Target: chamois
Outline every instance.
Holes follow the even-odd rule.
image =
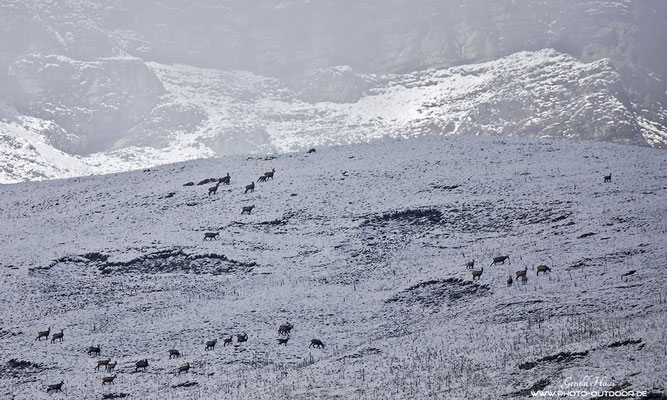
[[[266,182],[267,178],[265,175],[260,176],[257,180],[257,182]]]
[[[527,275],[526,276],[525,274],[521,276],[522,283],[525,284],[526,284],[528,280]]]
[[[515,274],[517,279],[518,279],[522,276],[525,276],[527,272],[527,267],[525,267],[525,269],[520,271],[516,271]]]
[[[47,393],[51,391],[57,391],[62,392],[62,387],[64,383],[64,381],[59,382],[61,383],[49,385],[47,387]]]
[[[308,150],[307,153],[315,153],[316,151],[316,149],[314,148],[312,148]]]
[[[211,194],[216,195],[217,193],[218,188],[220,183],[218,182],[219,183],[215,185],[217,186],[209,187],[208,190],[208,195],[210,196]]]
[[[481,270],[475,271],[473,269],[472,274],[472,278],[474,281],[476,277],[478,281],[480,279],[483,272],[483,268],[482,266]]]
[[[473,259],[472,261],[468,261],[466,265],[468,269],[473,269],[475,264],[475,260]]]
[[[603,183],[604,182],[611,182],[612,176],[611,172],[609,175],[606,175],[603,177],[604,179]]]
[[[207,341],[206,344],[205,351],[210,350],[214,350],[215,347],[217,343],[217,339],[213,339],[215,340]]]
[[[230,183],[230,176],[228,172],[227,175],[224,177],[218,179],[218,183],[222,183],[224,185],[229,185]]]
[[[500,263],[504,264],[506,260],[510,262],[511,265],[511,262],[508,255],[504,256],[502,256],[494,257],[492,262],[491,265],[494,265]]]
[[[59,339],[61,343],[63,340],[63,329],[61,329],[61,330],[59,333],[57,332],[52,335],[51,344],[55,343],[55,340]]]
[[[110,384],[114,384],[114,379],[118,376],[114,374],[113,376],[105,377],[102,378],[102,383],[103,385],[108,383]]]
[[[175,358],[179,358],[181,355],[179,351],[174,349],[170,349],[172,350],[168,350],[169,358],[170,359]]]
[[[537,266],[537,275],[538,277],[540,272],[546,273],[545,274],[550,272],[550,268],[548,266],[544,265],[541,265]]]
[[[117,366],[117,362],[112,362],[114,363],[109,363],[106,367],[106,371],[108,372],[112,372],[115,368]]]
[[[50,326],[47,331],[38,331],[37,336],[35,340],[37,341],[37,340],[41,341],[42,336],[43,337],[48,340],[48,338],[50,334],[50,328],[51,330]]]
[[[99,356],[101,351],[101,347],[98,343],[97,347],[91,346],[88,349],[88,355],[94,354]]]
[[[224,339],[223,342],[223,347],[229,345],[231,345],[233,341],[233,337],[231,334],[229,337]]]
[[[105,359],[107,360],[99,360],[97,361],[97,365],[95,368],[95,370],[99,370],[100,367],[104,366],[106,370],[106,368],[110,362],[111,360],[109,359]]]
[[[248,340],[248,336],[245,332],[242,334],[237,334],[237,342],[240,343],[246,342]]]
[[[507,285],[508,287],[512,286],[513,282],[512,276],[510,275],[509,274],[507,281]]]
[[[252,209],[256,208],[255,207],[255,205],[252,205],[248,206],[243,206],[242,208],[242,212],[241,214],[247,213],[249,216],[251,213]]]
[[[279,338],[277,339],[278,343],[278,345],[282,345],[281,344],[286,346],[289,339],[289,337],[285,337],[287,338]]]
[[[204,241],[209,240],[217,240],[218,235],[219,237],[219,232],[206,232],[205,234]]]
[[[141,360],[135,363],[135,371],[136,371],[140,368],[141,368],[145,371],[149,364],[147,359],[143,359],[145,360]]]
[[[267,179],[270,178],[273,180],[274,178],[275,169],[273,167],[272,171],[268,172],[264,172],[266,173],[264,174]]]
[[[288,323],[284,325],[280,325],[278,332],[281,335],[289,335],[289,334],[293,327],[293,325],[288,322]]]
[[[318,339],[311,339],[311,343],[310,343],[309,347],[322,348],[324,348],[325,347],[322,341]]]
[[[188,363],[187,363],[183,365],[178,368],[178,375],[179,375],[183,372],[187,373],[189,371],[190,367],[189,361]]]
[[[251,182],[251,184],[245,186],[245,190],[244,194],[248,192],[248,191],[253,192],[255,187],[254,182]]]

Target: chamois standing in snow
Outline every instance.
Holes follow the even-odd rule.
[[[273,180],[274,178],[275,169],[273,167],[272,171],[269,172],[265,172],[264,174],[267,179],[269,178]]]
[[[53,344],[58,338],[62,343],[64,334],[62,328],[59,333],[57,332],[52,335],[51,343]]]
[[[189,371],[190,367],[189,361],[188,363],[187,363],[183,365],[178,368],[178,375],[179,375],[183,372],[187,373]]]
[[[472,271],[472,278],[474,281],[476,277],[478,281],[481,277],[481,276],[483,273],[484,268],[482,266],[481,270],[476,271]]]
[[[257,180],[257,182],[266,182],[267,178],[265,175],[260,176]]]
[[[509,274],[507,281],[507,285],[508,287],[512,286],[513,282],[512,276],[510,275]]]
[[[225,177],[219,178],[218,183],[220,183],[224,185],[229,185],[230,183],[230,176],[228,172],[227,175]]]
[[[106,367],[103,369],[107,370],[106,369],[111,360],[109,359],[105,359],[107,360],[99,360],[97,361],[97,365],[95,368],[95,370],[99,370],[100,367]]]
[[[211,194],[216,195],[217,193],[218,188],[220,183],[218,182],[215,186],[211,187],[208,188],[208,195],[210,196]]]
[[[288,323],[284,325],[280,325],[280,326],[278,329],[278,333],[281,335],[289,335],[289,334],[293,327],[293,325],[288,322]]]
[[[606,175],[602,178],[604,178],[603,182],[611,182],[612,176],[611,172],[609,175]]]
[[[213,339],[215,340],[207,341],[206,344],[205,351],[211,350],[215,350],[214,349],[217,343],[217,339]]]
[[[468,269],[473,269],[475,264],[475,260],[473,259],[474,260],[468,261],[466,265]]]
[[[521,276],[521,278],[522,284],[526,284],[528,280],[527,275],[526,276],[525,274]]]
[[[140,368],[141,368],[145,371],[149,364],[147,359],[143,359],[145,360],[141,360],[135,363],[135,371],[136,371]]]
[[[540,272],[546,273],[545,274],[550,272],[551,269],[548,266],[544,265],[540,265],[538,266],[537,267],[537,274],[536,274],[538,277]]]
[[[231,334],[229,337],[224,339],[223,342],[223,348],[224,346],[231,345],[233,342],[233,337]]]
[[[251,213],[252,209],[256,208],[255,207],[255,205],[252,205],[248,206],[243,206],[242,208],[242,212],[241,214],[247,213],[249,216]]]
[[[506,256],[502,256],[494,257],[492,262],[491,265],[494,265],[499,263],[503,264],[506,262],[504,261],[509,261],[511,265],[511,262],[508,255],[504,255]]]
[[[101,347],[98,343],[97,347],[93,346],[90,346],[88,349],[88,355],[97,355],[99,356],[101,351]]]
[[[117,366],[117,362],[112,362],[114,363],[109,363],[106,367],[106,371],[108,372],[112,372],[115,368]]]
[[[181,355],[179,351],[174,349],[170,349],[169,351],[168,349],[169,359],[175,358],[179,358]]]
[[[245,332],[242,334],[237,334],[237,342],[240,343],[246,342],[248,340],[248,336]]]
[[[35,340],[37,341],[37,340],[41,341],[42,336],[43,337],[48,340],[48,338],[50,334],[50,330],[51,328],[49,326],[48,330],[44,331],[38,331],[37,336]]]
[[[114,374],[113,376],[105,377],[102,378],[102,383],[103,385],[108,383],[109,384],[114,384],[114,379],[118,376]]]
[[[325,347],[322,341],[318,339],[311,339],[311,343],[310,343],[309,347],[322,348],[324,348]]]
[[[62,387],[64,383],[64,381],[59,382],[61,383],[49,385],[47,387],[47,393],[51,391],[55,391],[62,392]]]
[[[281,344],[286,346],[290,338],[288,337],[284,338],[279,338],[277,339],[278,345],[282,345]]]
[[[251,184],[245,186],[245,190],[244,194],[248,192],[248,191],[253,192],[254,192],[255,185],[254,182],[251,182]]]
[[[204,241],[209,240],[217,240],[218,235],[219,237],[219,232],[206,232],[205,234]]]
[[[516,275],[516,279],[520,279],[519,278],[526,275],[527,271],[527,267],[526,266],[524,270],[516,271],[515,274]]]

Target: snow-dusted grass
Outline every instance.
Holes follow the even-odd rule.
[[[0,297],[0,398],[65,398],[59,394],[46,395],[45,385],[64,381],[68,398],[98,398],[107,393],[131,393],[133,397],[173,399],[214,398],[477,398],[526,397],[518,393],[547,378],[547,388],[558,388],[568,377],[601,376],[636,390],[665,391],[667,289],[665,285],[665,184],[667,161],[663,151],[615,145],[511,139],[438,137],[384,142],[268,157],[234,157],[188,162],[121,174],[0,186],[0,270],[2,274]],[[86,356],[87,346],[102,345],[102,357],[118,361],[116,385],[102,387],[103,372],[94,370],[98,358]],[[208,185],[182,186],[187,182],[222,176],[230,172],[233,184],[220,187],[217,196],[207,196]],[[37,331],[50,327],[55,332],[65,328],[65,341],[55,344],[34,341]],[[274,167],[276,177],[245,196],[242,187]],[[278,326],[288,320],[295,325],[288,346],[277,346]],[[528,283],[506,287],[507,276],[528,266]],[[484,273],[474,285],[464,262],[473,258]],[[246,332],[250,341],[223,348],[222,338]],[[12,359],[30,361],[42,368],[17,369],[7,363]],[[489,266],[492,257],[509,253],[512,264]],[[134,373],[134,362],[149,359],[148,371]],[[188,361],[193,367],[187,375],[176,376],[176,368]],[[205,231],[221,231],[218,241],[202,241]],[[553,272],[537,278],[535,266],[548,264]],[[105,263],[81,256],[92,252],[110,257]],[[203,351],[206,340],[219,339],[215,351]],[[308,348],[311,338],[322,339],[325,349]],[[168,349],[177,348],[185,356],[169,361]],[[251,215],[240,215],[242,205],[256,204]],[[564,352],[575,355],[549,361],[538,360]],[[632,338],[642,343],[608,347]],[[172,387],[187,381],[198,382],[194,387]],[[601,182],[608,172],[614,175],[611,183]],[[536,366],[524,370],[518,366],[532,361]],[[228,262],[208,255],[226,255]],[[166,250],[164,258],[149,258]]]

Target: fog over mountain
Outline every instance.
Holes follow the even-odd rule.
[[[667,148],[667,52],[667,3],[660,0],[624,1],[489,1],[253,1],[90,1],[4,0],[0,6],[0,183],[117,171],[200,157],[295,150],[312,146],[362,142],[383,137],[409,137],[423,135],[507,135],[607,141],[660,148]]]

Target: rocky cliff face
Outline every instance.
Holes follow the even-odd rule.
[[[133,165],[147,165],[188,153],[187,157],[271,151],[313,144],[352,142],[385,136],[413,136],[419,134],[505,134],[559,138],[599,140],[665,147],[667,63],[665,59],[667,3],[659,0],[625,1],[516,0],[418,1],[392,0],[380,3],[371,0],[326,2],[305,0],[244,2],[226,1],[84,1],[8,0],[0,4],[0,85],[6,105],[5,123],[20,115],[45,121],[41,130],[33,123],[23,127],[42,136],[46,143],[69,154],[87,155],[96,152],[123,151],[132,153]],[[421,111],[397,108],[405,99],[384,108],[407,115],[395,123],[380,115],[371,134],[370,124],[353,122],[349,115],[370,115],[367,106],[398,87],[427,87],[438,72],[462,79],[459,75],[480,76],[491,70],[493,78],[471,92],[464,85],[465,101],[445,95],[416,99],[427,90],[404,92]],[[501,61],[525,50],[535,54],[545,48],[556,50],[538,67]],[[197,73],[213,80],[193,78],[188,69],[166,67],[171,63],[222,71],[245,70],[253,75]],[[231,86],[226,79],[236,79],[250,87]],[[496,60],[505,73],[487,63]],[[299,120],[299,132],[289,124]],[[166,154],[179,142],[177,153]],[[335,114],[344,108],[348,116]]]

